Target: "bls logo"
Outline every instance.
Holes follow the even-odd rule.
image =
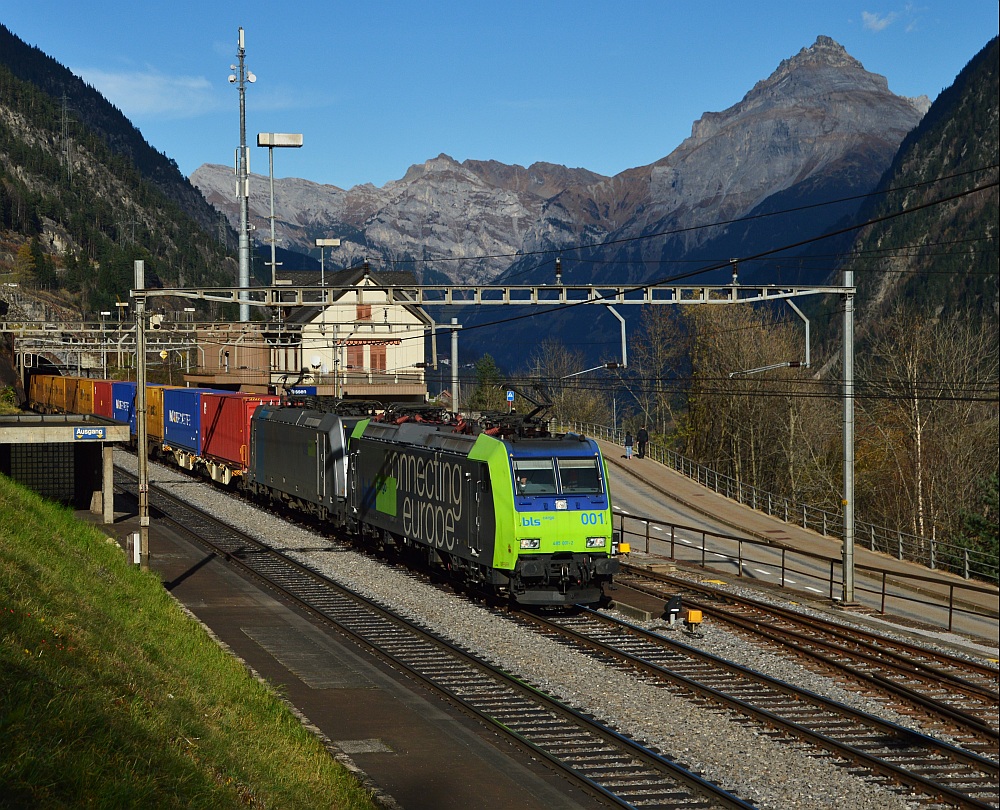
[[[540,519],[536,518],[526,517],[522,517],[522,526],[528,527],[541,525]]]

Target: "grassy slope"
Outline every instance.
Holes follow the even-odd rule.
[[[272,691],[253,678],[176,607],[154,575],[141,573],[126,563],[123,553],[95,527],[82,524],[67,510],[43,500],[0,475],[0,807],[198,807],[371,808],[365,793],[286,709]]]

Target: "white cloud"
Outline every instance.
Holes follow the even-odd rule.
[[[895,12],[883,15],[865,11],[862,15],[863,26],[868,30],[879,32],[885,29],[897,19],[899,15]]]
[[[150,69],[142,71],[112,72],[99,69],[84,68],[73,71],[100,92],[129,118],[134,121],[141,119],[178,119],[193,118],[216,109],[219,103],[211,83],[203,77],[181,76],[169,76]]]

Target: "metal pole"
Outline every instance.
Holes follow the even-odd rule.
[[[805,358],[802,367],[811,368],[810,321],[791,299],[786,299],[786,303],[796,312],[803,321],[805,326]]]
[[[341,242],[340,238],[320,238],[316,240],[316,245],[320,248],[321,258],[321,287],[325,288],[325,252],[326,247],[339,247]],[[324,289],[322,293],[322,301],[325,305],[327,301],[326,294]]]
[[[341,395],[340,358],[340,347],[338,341],[339,324],[334,323],[333,355],[335,383],[335,393],[337,400],[341,399]]]
[[[276,246],[275,223],[274,196],[273,163],[273,146],[268,146],[269,160],[270,209],[270,228],[271,250],[271,287],[276,286]]]
[[[146,413],[146,341],[144,321],[145,317],[144,282],[144,261],[137,259],[134,263],[135,283],[135,290],[133,294],[135,299],[137,358],[136,410],[137,462],[139,497],[139,522],[140,568],[148,571],[149,559],[148,541],[149,521],[149,482]]]
[[[621,345],[622,360],[621,365],[622,368],[627,368],[626,324],[625,319],[615,310],[613,306],[606,304],[607,309],[620,321]]]
[[[246,140],[245,89],[247,77],[245,61],[244,28],[238,27],[238,82],[240,113],[240,144],[237,159],[237,195],[239,199],[240,213],[239,247],[239,286],[245,288],[250,286],[249,204],[248,153]],[[241,322],[249,321],[249,304],[240,302],[239,309]]]
[[[452,377],[452,403],[454,412],[459,412],[459,393],[458,370],[458,341],[457,318],[452,318],[451,351]]]
[[[842,599],[844,604],[853,604],[855,584],[854,557],[854,532],[855,526],[854,503],[854,313],[854,291],[848,290],[844,292],[843,349],[844,383],[843,420],[843,501],[844,517],[843,546],[843,588]],[[844,287],[854,287],[853,270],[844,269]]]

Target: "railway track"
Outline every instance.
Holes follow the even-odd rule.
[[[792,650],[803,663],[818,671],[834,674],[842,684],[878,697],[900,713],[929,719],[928,725],[948,734],[966,749],[997,762],[1000,731],[1000,673],[996,668],[866,631],[736,595],[702,584],[625,565],[623,574],[616,579],[616,585],[660,598],[681,595],[686,605],[754,640],[762,641],[787,656]]]
[[[630,666],[710,703],[720,704],[792,737],[803,740],[878,778],[885,778],[923,795],[925,800],[965,808],[997,808],[997,788],[1000,772],[997,763],[976,754],[856,710],[681,643],[587,608],[574,615],[553,616],[521,615],[518,620],[607,660]]]
[[[385,607],[371,601],[154,486],[150,490],[150,505],[178,529],[257,579],[418,680],[422,681],[592,792],[620,807],[679,808],[753,808],[750,804],[669,759],[564,704]],[[123,470],[115,469],[115,486],[134,493],[137,478]]]

